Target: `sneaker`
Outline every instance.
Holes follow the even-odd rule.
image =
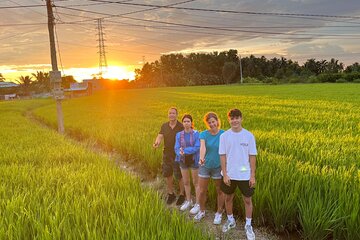
[[[198,222],[203,218],[205,217],[205,211],[200,211],[195,215],[194,219],[197,223]]]
[[[225,233],[229,231],[231,229],[236,227],[236,223],[235,221],[231,221],[227,220],[227,222],[223,225],[222,230],[223,233]]]
[[[190,214],[197,214],[200,210],[200,206],[197,202],[190,211]]]
[[[218,225],[220,225],[222,220],[222,214],[217,212],[216,211],[214,219],[213,224]]]
[[[176,197],[174,193],[170,194],[168,194],[167,200],[167,204],[169,204],[169,205],[173,203],[175,201]]]
[[[179,206],[183,204],[185,200],[185,196],[183,195],[179,195],[178,199],[176,203],[177,206]]]
[[[192,202],[187,200],[186,199],[182,205],[181,204],[180,211],[184,211],[188,209],[192,204]]]
[[[253,231],[253,229],[251,225],[245,225],[245,229],[246,235],[248,240],[255,240],[255,235]]]

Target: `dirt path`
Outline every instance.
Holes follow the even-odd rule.
[[[120,169],[138,177],[144,187],[147,187],[159,192],[163,197],[165,203],[166,192],[165,191],[165,180],[159,175],[154,177],[151,173],[147,172],[135,159],[126,159],[113,149],[109,149],[109,147],[105,146],[93,139],[84,137],[74,133],[69,133],[67,132],[65,136],[68,140],[74,143],[86,148],[91,151],[107,156],[110,160],[115,162]],[[211,232],[217,240],[242,240],[242,239],[246,240],[246,236],[244,230],[243,231],[244,222],[238,219],[236,228],[229,231],[228,233],[224,234],[221,229],[226,220],[224,213],[222,224],[217,226],[213,224],[214,211],[207,210],[205,218],[200,222],[195,224],[202,228],[204,232]],[[254,230],[257,240],[271,240],[284,239],[276,235],[269,230],[263,227],[254,227]],[[24,115],[30,120],[45,128],[55,131],[54,129],[49,126],[40,119],[33,115],[31,111],[27,111]],[[188,211],[183,213],[189,221],[193,221],[193,216]],[[175,203],[167,207],[178,212],[178,208]]]

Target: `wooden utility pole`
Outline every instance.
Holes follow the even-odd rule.
[[[61,84],[61,72],[58,70],[57,61],[55,42],[54,31],[54,18],[52,8],[52,0],[46,0],[48,20],[48,29],[49,33],[50,45],[51,57],[52,71],[50,71],[50,81],[52,85],[53,89],[53,96],[56,101],[57,115],[58,128],[58,132],[62,134],[64,133],[64,125],[62,107],[62,99],[64,98],[62,89]]]

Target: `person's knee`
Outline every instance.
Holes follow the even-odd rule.
[[[226,203],[230,203],[234,200],[233,199],[232,195],[225,194],[225,201]]]
[[[252,205],[252,202],[251,197],[244,197],[243,200],[244,200],[244,204],[250,206],[248,205]]]

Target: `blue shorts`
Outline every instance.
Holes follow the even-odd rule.
[[[213,179],[222,179],[221,171],[221,167],[215,168],[208,168],[204,166],[200,166],[200,167],[199,171],[198,176],[204,178],[209,178],[211,177]]]

